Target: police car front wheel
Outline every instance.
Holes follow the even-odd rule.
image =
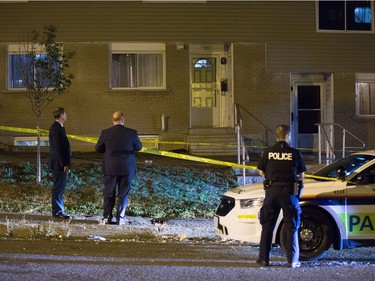
[[[303,209],[301,216],[301,224],[298,232],[299,236],[300,260],[309,261],[316,260],[324,256],[327,251],[330,247],[332,243],[332,230],[330,227],[330,221],[324,213],[318,210],[312,209]],[[283,251],[286,253],[286,230],[284,226],[283,226],[280,233],[280,245]]]

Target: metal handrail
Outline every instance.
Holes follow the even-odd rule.
[[[352,133],[339,124],[335,123],[317,123],[318,128],[319,148],[319,164],[321,164],[322,144],[322,130],[324,133],[326,145],[326,154],[327,164],[333,160],[335,160],[336,156],[335,156],[333,144],[334,128],[337,127],[341,129],[342,131],[342,157],[345,157],[346,153],[346,149],[350,148],[351,149],[361,149],[365,148],[365,142],[364,142]],[[361,143],[361,146],[355,147],[350,147],[346,146],[346,138],[347,134],[348,134],[356,140]],[[329,137],[326,131],[326,127],[328,127],[329,131]]]
[[[269,132],[273,133],[273,131],[265,124],[254,115],[245,108],[239,104],[234,103],[234,117],[235,125],[237,136],[237,146],[238,164],[241,164],[241,159],[244,166],[248,160],[248,156],[247,156],[245,143],[243,131],[243,119],[240,110],[241,109],[260,124],[262,125],[265,130],[265,133],[266,141],[265,145],[268,146],[268,134]],[[243,170],[243,184],[245,185],[246,181],[245,174],[246,171],[244,167]]]
[[[271,129],[264,123],[248,110],[244,107],[239,104],[235,104],[239,112],[240,109],[247,114],[259,124],[265,129],[264,136],[265,134],[265,145],[267,146],[269,145],[268,141],[269,135],[270,132],[272,136],[274,132],[272,129]]]
[[[243,134],[243,120],[237,104],[234,104],[234,111],[235,127],[237,138],[237,160],[238,164],[241,164],[241,159],[244,166],[246,163],[246,152],[244,139]],[[246,183],[246,172],[245,168],[242,168],[242,172],[243,184],[244,186]]]

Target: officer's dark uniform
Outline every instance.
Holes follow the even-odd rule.
[[[262,229],[260,245],[259,260],[268,263],[271,248],[273,232],[280,210],[282,208],[285,226],[287,227],[287,258],[289,264],[297,262],[299,258],[298,235],[298,230],[300,222],[300,215],[301,211],[299,205],[299,201],[297,197],[294,193],[294,185],[298,174],[307,171],[301,153],[297,150],[291,147],[284,141],[278,141],[274,146],[265,150],[262,155],[257,167],[258,169],[263,171],[268,182],[269,186],[266,190],[265,198],[259,216]]]

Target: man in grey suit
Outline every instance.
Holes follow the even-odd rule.
[[[131,189],[132,180],[137,171],[136,165],[135,152],[141,150],[142,146],[136,130],[131,129],[124,126],[124,116],[122,112],[114,112],[112,116],[113,126],[102,131],[95,147],[96,152],[103,153],[103,163],[102,170],[104,177],[104,189],[103,193],[104,197],[103,208],[103,223],[112,224],[112,220],[113,216],[112,212],[115,205],[116,197],[116,190],[118,195],[116,217],[118,225],[125,225],[125,214],[129,193]]]
[[[64,124],[67,119],[67,115],[63,107],[58,107],[53,113],[55,121],[51,126],[49,130],[49,142],[50,146],[49,167],[52,171],[53,175],[52,202],[52,216],[64,219],[71,219],[70,215],[64,213],[64,202],[62,196],[65,190],[67,176],[70,171],[71,163],[71,155],[70,144],[65,131]]]

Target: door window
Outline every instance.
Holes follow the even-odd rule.
[[[318,128],[317,123],[321,123],[321,107],[320,86],[306,85],[308,86],[302,85],[304,86],[298,86],[298,132],[301,134],[309,134],[318,133]]]

